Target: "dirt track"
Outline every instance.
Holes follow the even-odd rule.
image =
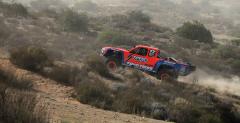
[[[70,97],[72,93],[74,88],[61,85],[56,82],[49,79],[44,78],[38,75],[28,71],[21,69],[18,68],[11,64],[9,60],[5,59],[0,59],[0,69],[2,69],[5,71],[9,71],[13,73],[16,77],[20,77],[27,80],[31,80],[32,81],[34,86],[33,87],[36,91],[40,98],[40,102],[46,105],[47,105],[49,112],[50,118],[52,123],[60,123],[64,122],[71,123],[80,123],[84,122],[89,123],[125,123],[123,122],[130,123],[166,123],[163,121],[156,120],[140,117],[138,116],[119,113],[97,109],[93,107],[79,103],[76,99]]]

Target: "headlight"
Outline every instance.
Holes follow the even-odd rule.
[[[105,55],[107,51],[107,48],[102,48],[101,51],[101,55]]]

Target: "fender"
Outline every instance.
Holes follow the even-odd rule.
[[[123,51],[116,50],[112,49],[108,49],[106,52],[105,57],[108,57],[109,59],[109,57],[117,59],[119,62],[120,60],[122,65],[124,62],[124,55]]]
[[[170,69],[175,69],[173,70],[177,71],[177,68],[180,67],[179,65],[173,62],[171,62],[163,60],[159,60],[155,65],[153,69],[153,72],[156,73],[157,73],[160,68],[164,66],[169,68]]]

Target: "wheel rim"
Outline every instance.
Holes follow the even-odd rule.
[[[170,75],[166,73],[162,73],[164,74],[160,74],[160,75],[161,80],[165,80],[163,81],[168,80],[170,79]]]
[[[108,69],[112,71],[115,71],[117,68],[117,64],[113,61],[109,61],[107,65]]]

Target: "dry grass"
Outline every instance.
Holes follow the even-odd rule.
[[[47,113],[46,113],[44,108],[39,108],[42,110],[35,110],[37,102],[36,95],[27,91],[21,91],[13,89],[7,89],[9,88],[5,85],[1,83],[0,84],[0,106],[1,104],[0,111],[0,121],[4,121],[6,123],[47,123]]]
[[[0,117],[0,121],[2,121],[5,123],[46,123],[48,122],[47,115],[48,115],[45,109],[45,107],[38,107],[38,111],[36,108],[38,102],[36,94],[32,90],[32,83],[33,82],[22,79],[16,78],[17,77],[12,74],[14,73],[7,72],[0,69]]]
[[[27,80],[25,80],[21,78],[16,78],[12,73],[4,71],[0,69],[0,82],[1,82],[8,86],[9,87],[15,88],[21,90],[31,90],[32,86],[32,82]]]

